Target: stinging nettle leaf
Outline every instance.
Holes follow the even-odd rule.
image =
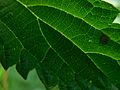
[[[40,79],[45,86],[47,90],[49,90],[55,87],[59,88],[59,90],[116,90],[120,89],[120,77],[119,79],[120,73],[119,68],[120,68],[119,64],[120,56],[120,25],[113,22],[119,13],[119,10],[112,5],[107,3],[102,0],[31,0],[0,0],[0,61],[4,68],[7,69],[16,63],[16,68],[19,74],[26,80],[28,74],[31,70],[35,68]]]

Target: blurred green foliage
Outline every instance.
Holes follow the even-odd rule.
[[[39,79],[37,75],[35,70],[31,71],[28,76],[27,80],[25,80],[19,75],[15,69],[15,67],[11,67],[7,72],[8,72],[7,74],[1,66],[0,68],[0,90],[46,90],[44,86],[40,80]],[[4,85],[5,84],[7,85]]]

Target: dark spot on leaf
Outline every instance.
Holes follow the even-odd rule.
[[[100,43],[105,44],[103,45],[108,44],[109,40],[109,37],[104,34],[102,34],[100,38]]]

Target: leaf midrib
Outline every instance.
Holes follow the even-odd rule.
[[[56,28],[45,21],[42,19],[38,17],[40,16],[38,16],[31,10],[26,6],[28,5],[26,5],[19,0],[16,0],[16,1],[26,8],[32,15],[33,13],[33,16],[36,16],[34,17],[40,20],[51,27],[52,28],[58,32],[63,36],[66,38],[76,46],[83,52],[87,55],[87,53],[94,53],[99,54],[110,57],[115,60],[119,60],[118,59],[107,54],[105,54],[98,52],[86,52],[79,46],[75,43],[68,37],[62,33],[62,32],[57,30]],[[101,30],[97,29],[95,29],[100,31],[105,35],[107,34]],[[112,41],[118,44],[120,44],[114,40],[110,38],[111,40]],[[90,26],[92,27],[91,24]],[[74,16],[74,18],[75,18],[75,17]],[[94,26],[93,25],[93,27],[94,27]]]

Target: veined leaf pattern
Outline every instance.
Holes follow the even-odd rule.
[[[53,87],[58,86],[60,90],[104,90],[116,90],[120,88],[120,73],[119,68],[120,68],[119,64],[120,56],[120,25],[116,23],[113,23],[115,19],[119,13],[119,9],[116,8],[112,5],[100,0],[0,0],[0,60],[4,68],[7,69],[12,65],[16,64],[16,69],[25,80],[29,72],[29,71],[35,68],[37,72],[39,77],[42,81],[45,86],[48,90]]]

